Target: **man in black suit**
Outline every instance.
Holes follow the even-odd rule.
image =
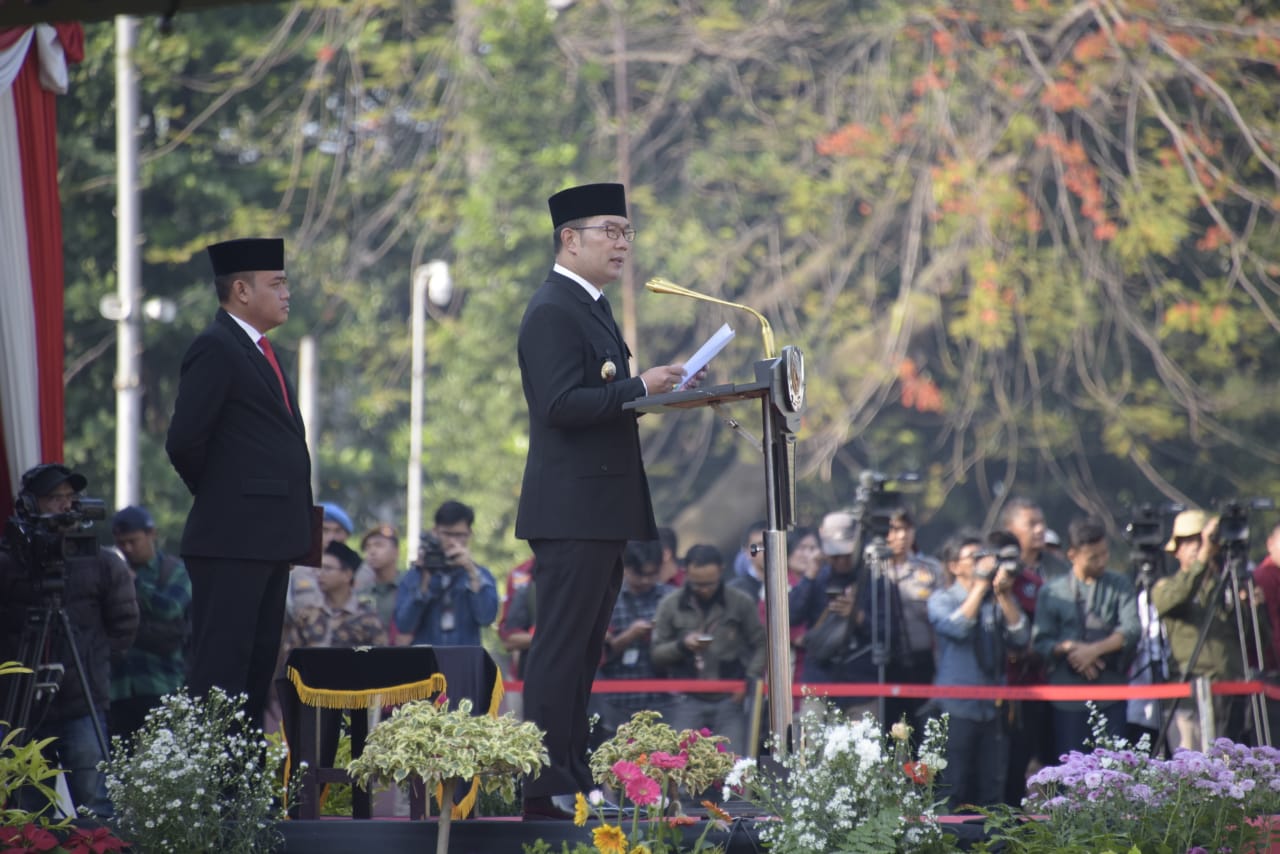
[[[600,288],[620,277],[635,232],[628,221],[624,188],[619,184],[593,184],[566,189],[548,199],[554,228],[555,266],[528,304],[518,335],[518,355],[530,424],[530,443],[516,523],[516,537],[528,540],[535,556],[538,626],[525,666],[524,716],[544,729],[551,764],[524,786],[524,815],[530,818],[572,818],[574,793],[593,788],[585,756],[588,740],[588,702],[609,621],[622,579],[622,553],[626,540],[654,540],[657,533],[643,464],[635,414],[622,408],[627,401],[673,389],[682,379],[683,365],[661,365],[632,378],[628,365],[629,352]]]
[[[208,246],[220,308],[213,321],[193,342],[182,361],[179,389],[165,447],[174,466],[194,497],[179,548],[192,582],[193,659],[189,681],[193,695],[202,695],[212,686],[247,695],[245,712],[259,727],[280,644],[290,563],[303,562],[319,541],[318,523],[313,520],[309,454],[295,396],[264,334],[288,320],[290,294],[280,239],[241,239]]]

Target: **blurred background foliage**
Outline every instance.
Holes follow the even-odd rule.
[[[921,473],[910,497],[929,547],[960,524],[991,525],[1010,493],[1034,495],[1060,532],[1078,512],[1098,512],[1119,527],[1135,502],[1193,502],[1277,493],[1277,385],[1280,242],[1277,238],[1280,17],[1268,4],[1181,0],[866,2],[823,0],[455,0],[311,0],[180,14],[167,34],[148,19],[141,34],[144,291],[177,301],[178,321],[145,328],[143,497],[174,544],[190,501],[162,452],[183,350],[216,309],[203,247],[214,240],[253,234],[283,235],[294,294],[291,321],[275,335],[292,365],[303,335],[318,341],[317,419],[310,426],[322,499],[342,503],[361,530],[381,520],[404,526],[410,388],[410,279],[423,262],[447,261],[455,291],[428,319],[423,513],[454,497],[478,508],[476,554],[500,574],[527,554],[511,534],[528,433],[513,344],[525,301],[552,263],[546,196],[574,182],[624,180],[639,233],[631,266],[614,299],[640,368],[684,358],[723,321],[740,333],[714,365],[714,382],[746,381],[763,348],[749,315],[642,290],[652,275],[764,311],[782,343],[798,344],[808,357],[809,405],[800,437],[797,492],[803,522],[850,503],[861,470]],[[91,492],[112,500],[114,326],[97,314],[98,298],[115,290],[113,26],[87,25],[87,57],[58,106],[67,275],[67,458],[91,474]],[[675,525],[683,541],[735,547],[745,524],[765,514],[760,457],[706,410],[644,418],[642,434],[660,524]],[[754,409],[733,413],[758,433]]]

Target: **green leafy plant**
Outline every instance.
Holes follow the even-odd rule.
[[[106,766],[108,792],[115,804],[117,824],[134,840],[134,848],[141,852],[209,852],[274,850],[282,840],[274,823],[284,818],[277,786],[285,753],[279,742],[273,743],[249,724],[241,708],[242,698],[233,698],[215,687],[202,700],[192,699],[183,690],[165,697],[158,708],[150,712],[142,729],[131,740],[113,739],[111,757]]]
[[[946,716],[930,719],[917,753],[911,746],[912,729],[904,723],[895,724],[887,734],[870,714],[851,722],[833,707],[805,712],[799,719],[802,738],[795,752],[778,757],[783,773],[774,774],[745,761],[737,766],[726,781],[726,798],[734,787],[743,787],[749,799],[779,820],[763,824],[760,835],[774,850],[797,854],[828,854],[832,852],[930,852],[948,850],[949,843],[938,825],[933,787],[937,773],[945,767]]]
[[[440,787],[440,804],[452,804],[456,782],[478,777],[482,791],[497,792],[507,800],[513,800],[516,774],[534,775],[549,761],[541,730],[533,723],[521,722],[511,714],[499,716],[472,715],[472,701],[463,698],[452,711],[443,697],[438,701],[410,702],[396,709],[390,718],[372,729],[361,756],[347,765],[347,771],[361,785],[370,790],[375,784],[402,785],[412,777],[420,778],[430,790]],[[442,808],[436,851],[447,851],[452,809]]]
[[[24,742],[23,730],[13,729],[6,732],[0,742],[0,853],[37,851],[52,854],[93,854],[122,850],[126,844],[105,827],[90,829],[70,826],[70,819],[53,820],[50,816],[57,798],[54,786],[58,777],[64,772],[52,766],[42,751],[53,742],[53,738]],[[32,811],[15,806],[15,796],[21,788],[32,792],[43,805],[40,809]],[[19,662],[0,662],[0,677],[32,672]],[[7,729],[7,724],[0,723],[0,729]]]

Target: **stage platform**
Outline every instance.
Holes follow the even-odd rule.
[[[283,835],[287,854],[350,854],[355,851],[382,854],[435,852],[437,820],[413,821],[405,819],[354,820],[345,818],[325,818],[320,820],[283,822],[278,827]],[[548,843],[555,854],[559,854],[562,842],[567,842],[571,850],[577,842],[590,844],[592,828],[599,824],[593,820],[580,828],[563,821],[523,821],[518,818],[477,818],[453,822],[450,837],[449,854],[523,854],[523,846],[541,839]],[[707,836],[707,842],[721,846],[726,854],[758,854],[765,849],[759,838],[759,829],[768,818],[736,818],[727,831],[712,829]],[[946,818],[945,830],[957,837],[963,849],[983,837],[981,819]],[[690,848],[705,827],[700,823],[683,828]]]

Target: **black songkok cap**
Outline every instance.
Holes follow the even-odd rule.
[[[215,276],[220,276],[243,272],[264,271],[276,271],[284,269],[284,247],[283,240],[278,238],[248,238],[231,240],[207,246],[207,250]]]
[[[554,227],[558,229],[564,223],[593,216],[612,215],[627,218],[625,190],[622,184],[612,183],[597,183],[568,188],[557,193],[548,199],[548,203]]]

